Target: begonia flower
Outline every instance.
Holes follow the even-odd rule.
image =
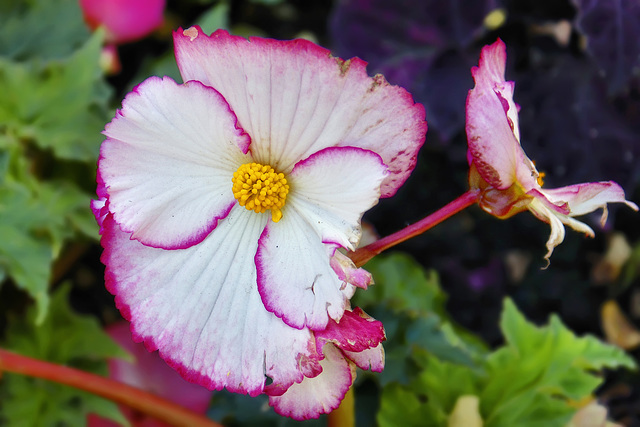
[[[593,238],[594,232],[588,225],[573,218],[603,208],[601,223],[605,223],[607,216],[607,203],[624,203],[638,211],[637,205],[625,199],[624,190],[613,181],[584,183],[553,189],[542,188],[544,173],[538,171],[521,147],[518,123],[518,108],[513,100],[514,82],[505,81],[506,47],[500,40],[483,48],[478,66],[471,68],[476,87],[468,92],[466,110],[466,130],[468,141],[468,159],[470,166],[469,182],[471,188],[481,191],[479,205],[486,211],[500,218],[507,218],[521,211],[528,210],[541,220],[550,224],[551,234],[546,244],[547,250],[545,257],[547,262],[555,247],[563,241],[565,233],[564,224]]]
[[[150,77],[127,95],[115,118],[105,128],[98,169],[98,199],[92,206],[101,228],[106,287],[115,295],[118,308],[130,322],[135,340],[144,342],[187,379],[207,387],[252,395],[267,393],[277,412],[299,419],[315,417],[336,408],[353,381],[353,366],[380,371],[384,363],[382,326],[357,309],[351,311],[349,301],[357,286],[366,288],[372,278],[337,250],[354,250],[361,236],[360,216],[381,198],[393,195],[411,173],[426,132],[423,108],[403,89],[388,84],[382,76],[368,77],[364,62],[356,58],[345,61],[332,57],[328,51],[306,40],[279,41],[254,37],[248,40],[220,30],[207,37],[198,26],[174,32],[176,57],[184,85],[167,78]]]

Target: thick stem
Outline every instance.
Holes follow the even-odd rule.
[[[362,266],[372,258],[385,250],[390,248],[415,236],[419,235],[466,208],[474,204],[479,200],[480,194],[480,190],[470,190],[430,215],[415,223],[410,225],[399,231],[376,241],[349,254],[348,255],[357,267]]]
[[[328,420],[327,427],[355,427],[355,398],[353,389],[353,385],[348,391],[337,409],[328,414]]]
[[[203,416],[165,399],[155,395],[125,384],[100,376],[64,366],[31,358],[0,349],[0,371],[26,375],[45,379],[78,388],[121,404],[175,426],[214,427],[223,427]]]

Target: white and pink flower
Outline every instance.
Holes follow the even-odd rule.
[[[354,250],[360,238],[360,216],[381,198],[393,195],[412,171],[426,132],[423,109],[405,90],[388,84],[382,76],[367,77],[364,61],[334,59],[327,50],[305,40],[280,41],[232,36],[221,30],[207,37],[197,26],[174,33],[176,56],[184,84],[165,78],[150,77],[128,94],[115,118],[105,128],[98,169],[98,197],[92,205],[101,228],[106,283],[124,317],[130,320],[134,338],[145,343],[187,379],[211,389],[223,389],[251,395],[266,393],[277,412],[299,419],[310,418],[335,409],[353,381],[354,365],[379,372],[384,364],[382,325],[357,309],[351,311],[349,301],[357,286],[366,288],[371,276],[354,266],[338,249]]]
[[[613,181],[576,184],[554,189],[542,189],[544,173],[538,172],[534,164],[526,155],[521,147],[518,123],[518,108],[513,100],[514,82],[505,81],[506,46],[499,40],[482,49],[479,65],[471,70],[476,86],[468,93],[466,109],[466,130],[468,142],[468,160],[471,167],[469,177],[470,187],[481,191],[479,205],[486,211],[500,218],[506,218],[527,209],[541,220],[550,224],[551,234],[546,244],[547,250],[545,257],[547,262],[555,247],[564,241],[565,230],[563,223],[593,238],[594,232],[588,225],[573,218],[603,208],[601,221],[604,226],[607,216],[607,203],[624,203],[635,210],[639,209],[634,203],[626,200],[623,189]]]

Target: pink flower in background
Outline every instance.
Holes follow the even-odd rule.
[[[372,278],[337,250],[354,250],[361,236],[361,215],[381,198],[393,195],[411,173],[426,132],[423,109],[405,90],[389,85],[381,75],[370,79],[360,59],[345,61],[332,57],[328,51],[306,40],[279,41],[254,37],[249,40],[220,31],[208,36],[197,27],[174,33],[177,61],[185,84],[152,76],[135,88],[104,132],[107,138],[101,147],[98,176],[98,200],[92,205],[101,228],[106,285],[116,297],[116,305],[132,324],[135,340],[142,341],[189,380],[207,387],[254,395],[266,392],[277,412],[299,419],[315,417],[336,408],[353,381],[353,365],[380,371],[384,363],[382,326],[348,303],[357,286],[366,288]]]
[[[165,6],[165,0],[80,0],[80,4],[85,20],[92,30],[102,26],[106,29],[106,44],[120,44],[134,41],[143,38],[157,28],[162,25]]]
[[[132,339],[129,324],[125,322],[118,322],[106,328],[108,334],[121,346],[135,358],[133,363],[119,359],[109,359],[109,376],[113,379],[139,388],[167,399],[198,413],[204,414],[208,408],[212,395],[211,391],[186,381],[174,370],[169,367],[156,353],[148,352],[143,344],[135,343]],[[150,417],[135,413],[129,407],[121,406],[122,411],[134,427],[158,427],[167,425]],[[88,427],[104,427],[117,426],[114,422],[92,415],[89,419]]]
[[[602,221],[603,226],[607,216],[607,203],[624,203],[635,210],[639,210],[635,204],[626,200],[623,189],[613,181],[604,182],[584,183],[553,189],[542,189],[544,173],[538,172],[534,164],[526,155],[521,147],[518,123],[518,108],[513,100],[514,83],[505,81],[506,47],[500,39],[493,45],[483,47],[478,67],[472,69],[475,86],[468,94],[466,110],[466,129],[468,141],[468,160],[471,168],[469,178],[471,188],[481,190],[480,206],[486,211],[500,218],[507,218],[521,211],[528,210],[541,220],[551,224],[551,234],[547,242],[547,252],[544,259],[549,260],[554,248],[563,241],[565,233],[563,224],[592,237],[595,233],[588,225],[573,218],[603,208]]]
[[[121,65],[116,45],[135,41],[143,38],[162,25],[164,17],[165,0],[80,0],[80,5],[86,23],[93,30],[103,26],[105,30],[105,43],[100,60],[102,68],[109,74],[118,74],[121,70]]]

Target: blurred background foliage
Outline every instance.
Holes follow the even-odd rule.
[[[597,180],[617,180],[636,204],[640,201],[640,4],[633,0],[448,0],[190,0],[166,2],[163,24],[138,41],[112,46],[108,29],[90,30],[76,0],[0,0],[0,337],[4,349],[106,375],[108,359],[133,359],[102,330],[121,319],[103,283],[98,230],[88,205],[95,192],[95,171],[102,130],[127,92],[150,75],[167,75],[181,81],[172,53],[171,30],[198,24],[208,33],[223,27],[240,36],[256,35],[285,39],[304,37],[331,49],[339,57],[359,56],[368,62],[370,74],[383,73],[391,83],[404,86],[426,107],[429,131],[414,174],[394,198],[384,200],[364,217],[376,233],[387,235],[441,207],[467,189],[466,139],[464,132],[465,97],[473,83],[469,70],[477,63],[481,47],[502,37],[508,48],[507,80],[515,80],[523,146],[552,187]],[[606,229],[599,230],[596,217],[586,219],[598,230],[591,241],[571,231],[555,251],[549,269],[541,270],[549,227],[526,214],[502,222],[473,207],[423,235],[368,263],[377,285],[357,293],[353,302],[384,323],[387,335],[385,371],[381,374],[360,373],[355,386],[358,425],[476,425],[480,416],[486,426],[577,426],[598,400],[608,409],[609,419],[626,426],[640,425],[640,377],[634,369],[640,356],[640,228],[637,213],[612,207]],[[8,425],[83,425],[91,413],[120,423],[139,422],[106,401],[62,386],[6,374],[0,380],[0,419]],[[299,424],[275,415],[266,405],[266,399],[214,392],[207,414],[214,419],[234,426]],[[324,418],[302,424],[326,425]]]

